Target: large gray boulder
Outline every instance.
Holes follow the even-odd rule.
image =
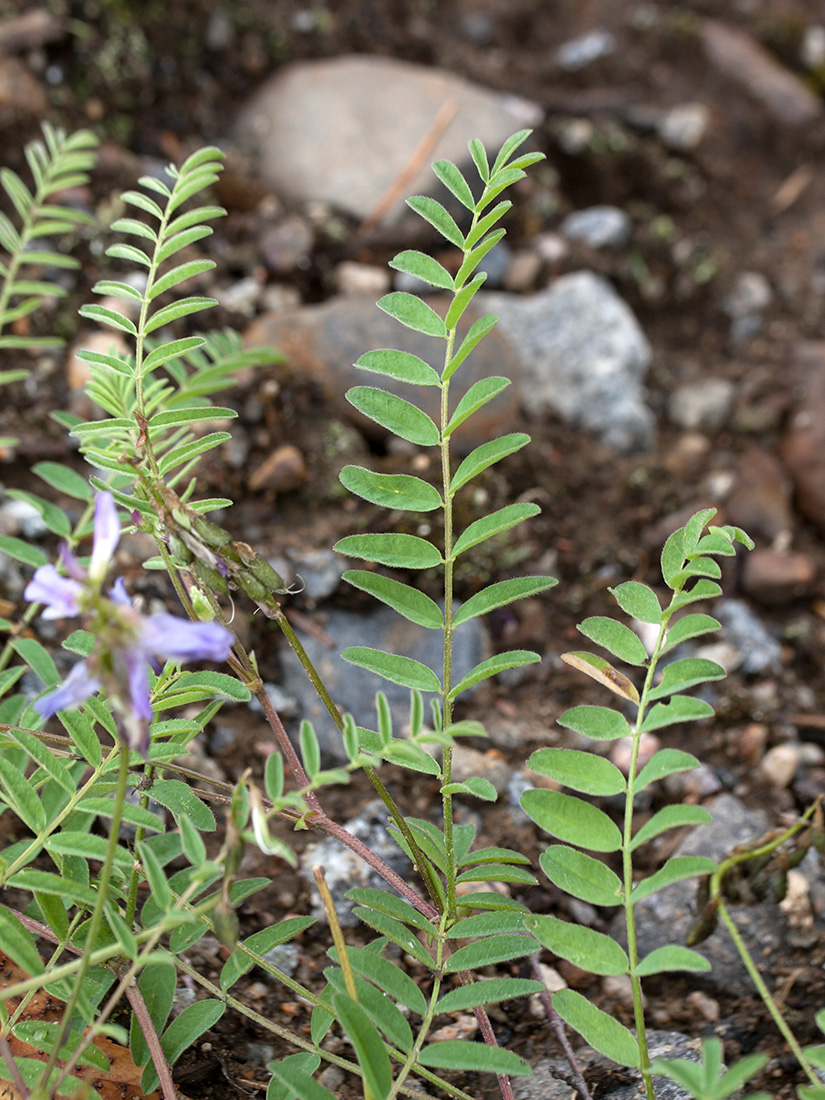
[[[258,156],[263,181],[292,202],[323,201],[360,219],[369,216],[404,169],[441,111],[451,118],[430,156],[406,189],[407,195],[431,191],[437,184],[429,165],[434,159],[468,162],[467,142],[477,137],[494,153],[514,131],[541,123],[543,113],[537,105],[514,96],[492,91],[452,74],[398,60],[368,56],[351,56],[290,64],[266,81],[242,110],[233,129],[233,138]]]

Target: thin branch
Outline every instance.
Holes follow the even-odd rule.
[[[556,1071],[556,1075],[576,1089],[581,1100],[593,1100],[585,1082],[566,1034],[561,1018],[553,1006],[551,994],[545,989],[539,995],[547,1016],[570,1067],[571,1073],[569,1078]],[[529,959],[535,978],[544,984],[537,955],[532,955]]]
[[[143,1035],[146,1040],[157,1075],[164,1100],[177,1100],[177,1093],[172,1077],[171,1070],[161,1045],[160,1038],[138,986],[135,981],[126,990],[126,996],[140,1026]]]

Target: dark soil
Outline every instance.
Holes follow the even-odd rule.
[[[380,54],[439,67],[536,101],[549,112],[536,142],[549,158],[518,194],[510,239],[522,244],[572,210],[598,203],[619,204],[650,229],[635,236],[631,249],[583,255],[573,250],[556,273],[588,265],[608,276],[635,312],[655,350],[648,386],[661,429],[656,450],[643,456],[621,457],[550,417],[528,423],[534,445],[487,477],[490,509],[518,496],[541,503],[542,514],[510,549],[519,568],[553,572],[562,582],[547,598],[491,622],[494,644],[557,654],[576,642],[575,624],[587,615],[613,613],[607,586],[633,577],[655,584],[662,537],[708,500],[699,487],[709,470],[728,471],[751,445],[773,452],[794,396],[789,368],[799,341],[821,339],[821,268],[825,237],[825,177],[820,171],[825,125],[789,128],[708,64],[697,39],[697,19],[710,15],[738,25],[794,68],[802,30],[823,17],[819,0],[638,4],[601,0],[577,4],[551,0],[339,0],[310,6],[291,0],[50,0],[49,9],[66,21],[66,33],[21,55],[49,98],[49,119],[68,128],[91,124],[105,141],[88,200],[100,212],[153,161],[177,160],[201,144],[222,140],[236,111],[264,78],[287,61],[359,53]],[[343,408],[286,364],[266,368],[252,385],[266,407],[264,418],[247,424],[250,454],[241,469],[206,466],[209,488],[238,501],[230,523],[264,553],[282,553],[290,544],[324,548],[371,517],[368,508],[342,499],[336,488]],[[715,723],[691,735],[690,748],[749,804],[770,810],[777,823],[805,808],[822,786],[823,768],[810,767],[806,783],[781,792],[756,785],[754,763],[740,752],[742,730],[754,720],[768,727],[767,746],[786,739],[800,710],[811,718],[796,735],[824,741],[817,704],[825,691],[825,588],[820,580],[799,600],[757,612],[785,644],[783,670],[760,695],[752,679],[733,675],[726,684]],[[250,1043],[272,1044],[275,1057],[289,1050],[240,1017],[228,1013],[175,1070],[182,1090],[195,1100],[263,1095],[266,1059],[246,1054]],[[35,384],[12,387],[3,430],[22,441],[0,468],[4,484],[29,485],[28,465],[37,459],[76,460],[47,412],[71,402],[62,360],[38,359]],[[525,746],[504,754],[516,768],[543,739],[564,706],[598,698],[570,669],[545,661],[538,675],[488,691],[467,713],[480,719],[519,720],[528,731]],[[213,253],[222,283],[248,275],[258,261],[254,244],[266,195],[249,165],[230,159],[218,196],[230,213],[217,227]],[[681,432],[666,420],[666,399],[679,384],[707,377],[726,377],[737,384],[737,415],[695,466],[678,460]],[[797,1078],[756,997],[721,1002],[729,1058],[757,1048],[772,1055],[768,1072],[754,1084],[790,1098]],[[320,236],[309,267],[294,280],[305,302],[332,294],[331,271],[344,258],[384,264],[396,248],[390,234],[367,241],[346,221],[344,234]],[[772,975],[803,1041],[814,1041],[812,1014],[825,1004],[822,935],[809,951],[784,954],[781,972]],[[708,134],[692,154],[672,154],[627,120],[632,111],[698,100],[712,112]],[[272,888],[250,899],[240,910],[244,933],[309,907],[308,892],[299,877],[250,852],[243,871],[278,875]],[[721,302],[741,270],[763,272],[776,290],[760,331],[745,343],[732,344]],[[248,493],[248,471],[285,441],[298,444],[310,472],[304,490],[277,496]],[[530,1060],[558,1052],[547,1023],[518,1003],[494,1018],[500,1041]],[[597,26],[615,33],[617,49],[580,72],[564,74],[551,59],[558,45]],[[261,1014],[306,1034],[309,1014],[287,991],[259,996],[251,975],[236,987]],[[56,316],[34,319],[71,339],[100,259],[88,250],[82,273]],[[656,1021],[697,1035],[715,1030],[685,1005],[686,986],[666,983]],[[508,807],[484,810],[479,841],[542,850],[532,827],[515,837]],[[230,779],[260,762],[265,729],[253,715],[234,749],[218,760]],[[21,168],[21,144],[37,135],[40,118],[10,110],[3,119],[3,163]],[[599,150],[574,157],[564,152],[557,135],[569,118],[586,118],[606,137]],[[436,791],[387,769],[385,781],[410,814],[428,815]],[[325,964],[326,931],[304,933],[297,979],[313,984]],[[275,637],[257,619],[247,624],[265,679],[278,676]],[[825,577],[825,546],[818,531],[797,514],[793,541]],[[359,777],[350,787],[329,793],[324,804],[343,821],[373,792]],[[457,578],[461,598],[501,574],[503,552]],[[562,904],[556,892],[537,886],[524,899],[542,912]],[[0,0],[0,17],[38,8],[37,0]],[[212,322],[244,329],[250,318],[215,309]],[[804,168],[807,181],[790,203],[782,185]],[[465,1086],[479,1098],[497,1095],[495,1083],[478,1079]],[[296,599],[294,606],[323,628],[323,616]],[[735,566],[724,574],[727,594],[738,593]],[[579,974],[579,988],[597,994],[601,986]],[[219,957],[203,962],[211,979],[221,970]],[[656,29],[638,32],[652,10]],[[628,1023],[626,1007],[609,1006]],[[357,1094],[344,1082],[341,1098]]]

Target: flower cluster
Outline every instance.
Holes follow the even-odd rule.
[[[104,595],[103,584],[120,537],[120,523],[112,494],[100,493],[95,504],[93,547],[88,571],[66,545],[60,553],[66,576],[49,563],[37,569],[25,592],[26,598],[46,605],[42,617],[52,619],[80,617],[96,639],[95,653],[73,667],[65,682],[36,701],[35,708],[46,718],[60,710],[76,706],[103,687],[119,718],[126,743],[141,754],[147,754],[152,713],[149,683],[149,667],[159,671],[161,661],[185,662],[195,660],[224,661],[229,655],[233,640],[231,632],[217,623],[188,621],[169,614],[142,615],[133,606],[121,578]]]

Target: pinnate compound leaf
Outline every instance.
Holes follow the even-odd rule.
[[[290,1072],[297,1071],[306,1075],[312,1075],[318,1068],[321,1061],[320,1056],[309,1052],[302,1052],[284,1057],[280,1062],[269,1062],[267,1068],[272,1072],[279,1068],[284,1076],[288,1078]],[[270,1080],[266,1094],[266,1100],[296,1100],[296,1092],[277,1077],[273,1076]]]
[[[433,958],[408,927],[389,915],[374,909],[356,905],[352,912],[361,920],[380,934],[399,946],[406,952],[430,969],[435,965]]]
[[[700,720],[712,717],[714,713],[713,708],[703,700],[689,696],[675,695],[666,703],[655,703],[646,716],[641,726],[642,732],[648,732],[665,726],[688,721]]]
[[[417,356],[411,353],[392,349],[378,349],[364,354],[355,362],[354,366],[414,385],[438,386],[441,380],[435,369]]]
[[[446,973],[454,973],[466,970],[473,971],[489,965],[507,961],[534,953],[537,949],[537,944],[532,935],[493,935],[466,945],[457,950],[447,959],[442,971]]]
[[[440,551],[430,542],[417,536],[400,533],[376,533],[348,536],[336,542],[334,549],[339,553],[391,567],[411,569],[428,569],[437,567],[443,560]]]
[[[621,846],[621,833],[617,826],[604,812],[579,798],[558,792],[541,789],[530,789],[521,796],[520,804],[529,817],[541,828],[557,839],[592,851],[603,852],[617,851]]]
[[[59,463],[51,462],[41,462],[35,464],[32,468],[35,473],[55,489],[71,497],[88,502],[94,494],[87,479],[71,468]]]
[[[359,570],[348,570],[343,573],[343,578],[354,586],[372,595],[379,600],[394,608],[397,612],[409,620],[427,628],[440,629],[443,624],[443,616],[439,607],[430,597],[410,586],[375,573]]]
[[[175,468],[189,461],[231,439],[231,435],[226,432],[215,432],[193,442],[177,447],[163,455],[159,462],[160,474],[165,475]]]
[[[13,536],[0,536],[0,551],[12,558],[37,569],[48,562],[48,556],[41,550],[20,539]]]
[[[162,427],[170,427],[220,419],[233,419],[239,415],[236,411],[228,407],[206,406],[193,406],[163,411],[158,413],[151,417],[148,424],[150,430]]]
[[[605,660],[597,656],[581,651],[561,654],[561,660],[584,673],[624,699],[637,704],[639,700],[638,691],[632,681],[617,670]]]
[[[420,662],[408,657],[388,653],[369,647],[349,647],[342,652],[342,657],[349,662],[373,672],[387,680],[415,690],[438,693],[441,689],[440,679],[432,670]]]
[[[573,730],[595,740],[611,740],[632,735],[632,730],[626,719],[618,711],[602,706],[585,705],[567,709],[557,720],[559,725]]]
[[[388,1041],[405,1052],[410,1050],[414,1042],[412,1031],[406,1018],[393,1002],[380,991],[359,976],[355,976],[355,982],[357,1001],[378,1030],[383,1033]],[[337,994],[347,995],[347,988],[342,969],[338,967],[327,967],[324,972],[330,984]]]
[[[539,774],[555,780],[564,786],[583,793],[604,797],[623,793],[626,789],[626,780],[621,771],[610,761],[591,752],[564,748],[545,748],[535,751],[528,761],[528,767]]]
[[[477,345],[495,326],[498,322],[498,317],[494,315],[484,315],[472,324],[460,345],[443,372],[443,381],[446,382]]]
[[[441,794],[463,794],[479,798],[485,801],[495,802],[497,798],[497,791],[490,781],[478,776],[473,776],[461,782],[453,782],[441,788]]]
[[[176,983],[176,971],[171,957],[168,963],[161,962],[151,963],[141,971],[138,985],[151,1019],[158,1034],[162,1033],[172,1007]],[[138,1066],[144,1066],[150,1058],[150,1050],[143,1031],[138,1023],[136,1015],[132,1014],[129,1045],[133,1061]]]
[[[489,178],[489,166],[485,148],[479,139],[473,138],[468,142],[468,147],[477,170],[482,181],[486,183]]]
[[[356,972],[362,975],[390,996],[423,1017],[427,1010],[427,1001],[416,983],[400,968],[374,951],[364,948],[348,947],[347,951],[351,965]]]
[[[273,1074],[272,1081],[277,1082],[280,1091],[272,1091],[276,1100],[309,1100],[337,1100],[333,1094],[309,1075],[309,1072],[289,1059],[301,1057],[293,1054],[281,1062],[268,1062],[268,1067]],[[270,1100],[270,1090],[267,1089],[267,1100]],[[314,1021],[316,1012],[321,1011],[316,1009],[312,1016]],[[329,1017],[330,1023],[333,1018],[330,1013]]]
[[[578,992],[568,989],[563,989],[553,995],[553,1006],[565,1022],[582,1036],[591,1047],[620,1065],[639,1067],[640,1055],[637,1041],[630,1031],[611,1016],[599,1009]]]
[[[376,750],[382,758],[388,762],[400,766],[440,777],[441,773],[440,767],[436,760],[417,744],[395,738],[388,745]]]
[[[714,861],[705,857],[693,856],[673,856],[655,873],[637,883],[631,894],[631,900],[633,904],[665,887],[687,878],[714,873],[717,868]]]
[[[676,594],[670,605],[673,612],[691,603],[707,599],[714,599],[722,594],[721,586],[713,580],[699,579],[690,589]]]
[[[36,947],[33,937],[14,914],[4,906],[0,905],[0,949],[5,954],[18,966],[32,976],[42,974],[44,970],[44,966]]]
[[[676,773],[693,769],[699,766],[699,761],[692,755],[679,750],[665,748],[656,752],[637,775],[633,790],[640,790],[651,783]]]
[[[461,463],[452,478],[449,491],[451,496],[467,483],[488,467],[523,448],[530,441],[530,437],[523,433],[512,433],[481,445],[473,450]]]
[[[621,904],[623,897],[623,889],[619,877],[602,862],[587,854],[565,845],[550,845],[539,858],[541,868],[554,885],[575,897],[594,905],[613,906]]]
[[[45,773],[65,791],[70,794],[75,794],[76,784],[62,761],[57,758],[41,740],[24,729],[11,727],[3,731],[3,736],[8,738],[20,745]]]
[[[454,558],[478,544],[509,529],[527,519],[539,514],[540,510],[539,506],[531,503],[518,503],[506,506],[470,524],[462,533],[453,546],[452,557]]]
[[[404,292],[392,292],[380,298],[377,304],[382,310],[408,328],[435,337],[446,338],[446,329],[444,320],[427,304],[415,295]]]
[[[128,318],[112,309],[95,304],[89,304],[81,307],[78,312],[83,317],[116,329],[132,336],[137,336],[137,330],[133,322]]]
[[[608,617],[594,616],[585,620],[576,628],[584,635],[622,660],[632,665],[643,666],[647,663],[648,656],[644,646],[639,637],[628,627]]]
[[[716,662],[702,658],[684,658],[665,666],[661,680],[648,694],[649,701],[665,698],[676,692],[681,692],[702,683],[724,679],[726,674],[724,669]]]
[[[465,240],[465,248],[473,248],[484,236],[512,207],[512,202],[503,199],[477,222],[474,228],[469,231]]]
[[[437,177],[444,185],[468,210],[473,211],[475,206],[475,200],[471,190],[465,178],[461,172],[452,162],[445,160],[438,160],[432,166],[434,172]]]
[[[419,1064],[432,1068],[494,1073],[498,1075],[517,1076],[529,1076],[532,1071],[528,1063],[513,1052],[500,1047],[495,1047],[482,1042],[454,1040],[446,1040],[440,1042],[430,1043],[423,1048],[418,1059]]]
[[[203,347],[206,343],[204,337],[187,337],[168,342],[150,352],[143,361],[141,368],[142,375],[162,365],[187,353]]]
[[[46,817],[44,808],[34,789],[19,768],[4,756],[0,756],[0,788],[4,800],[32,833],[38,834],[45,826]]]
[[[250,936],[244,940],[234,950],[223,966],[220,977],[220,986],[223,991],[228,990],[245,973],[255,965],[255,960],[248,956],[247,951],[263,956],[274,947],[291,940],[315,922],[314,917],[303,916],[285,919]]]
[[[465,286],[457,292],[447,312],[444,323],[446,328],[450,330],[455,329],[460,319],[473,297],[483,284],[487,277],[485,272],[480,272]]]
[[[432,225],[444,238],[457,247],[464,249],[464,237],[452,217],[442,205],[435,200],[425,196],[411,196],[406,201],[408,206]]]
[[[712,617],[704,614],[689,614],[679,619],[670,626],[667,633],[665,644],[661,649],[661,653],[666,652],[685,641],[720,629],[721,625],[719,621]]]
[[[215,262],[207,259],[190,261],[176,266],[166,273],[152,285],[148,295],[149,300],[153,300],[165,292],[173,288],[189,278],[215,268]]]
[[[545,989],[543,983],[530,979],[508,978],[497,978],[493,979],[477,981],[469,985],[459,987],[448,992],[441,997],[436,1006],[436,1013],[443,1013],[469,1010],[481,1005],[498,1003],[517,997],[527,996]]]
[[[537,883],[537,879],[530,872],[509,863],[485,863],[461,872],[455,881],[460,884],[471,882],[483,882],[487,881],[520,883],[526,885],[533,885]],[[471,783],[472,779],[464,782]],[[481,777],[475,777],[477,781]]]
[[[672,828],[689,827],[713,822],[711,814],[703,807],[691,805],[670,805],[662,808],[658,811],[641,826],[633,838],[630,845],[631,850]]]
[[[161,1037],[161,1045],[169,1065],[173,1065],[182,1054],[189,1047],[206,1031],[215,1025],[223,1015],[227,1006],[216,999],[207,999],[190,1005],[181,1012],[170,1024]],[[157,1087],[158,1079],[154,1064],[150,1061],[141,1077],[141,1087],[144,1092],[151,1092]]]
[[[148,334],[175,320],[218,304],[217,298],[194,296],[181,299],[157,311],[145,324],[144,331]]]
[[[662,972],[683,971],[699,973],[711,971],[711,964],[704,956],[684,946],[669,944],[653,950],[642,959],[634,969],[634,973],[639,977]]]
[[[653,590],[640,582],[630,581],[619,585],[614,589],[610,589],[622,610],[635,619],[658,626],[661,622],[662,611],[658,598]]]
[[[95,891],[90,887],[66,877],[50,872],[26,868],[13,875],[8,881],[9,886],[34,892],[40,895],[53,895],[82,906],[92,908],[97,898]]]
[[[524,929],[524,914],[516,910],[503,910],[497,911],[477,913],[471,916],[458,920],[446,933],[448,939],[457,939],[486,936],[494,934],[501,934],[522,933]]]
[[[495,376],[482,379],[473,384],[461,398],[448,423],[445,434],[449,436],[455,429],[476,411],[500,393],[510,385],[510,379]]]
[[[485,679],[489,678],[511,668],[522,667],[540,661],[540,656],[535,652],[523,650],[514,650],[499,654],[478,664],[456,685],[451,690],[448,697],[452,700],[456,698],[459,694]]]
[[[345,897],[366,906],[388,914],[406,924],[410,924],[421,931],[434,935],[437,930],[433,925],[431,921],[406,901],[389,891],[373,888],[354,888],[346,892]]]
[[[629,968],[628,956],[622,947],[607,935],[585,926],[564,921],[552,916],[534,915],[524,919],[524,926],[547,948],[556,955],[591,973],[614,976],[627,973]]]
[[[674,588],[673,579],[681,569],[685,561],[684,542],[684,528],[680,528],[669,536],[663,548],[661,556],[661,567],[663,578],[668,587]]]
[[[348,401],[357,410],[400,438],[421,446],[436,446],[440,440],[439,430],[434,421],[424,412],[411,403],[396,395],[375,387],[360,386],[351,388],[346,395]]]
[[[362,467],[349,465],[342,468],[339,477],[341,483],[352,493],[374,504],[393,509],[417,512],[426,512],[440,508],[442,504],[441,497],[437,489],[432,485],[415,476],[402,474],[379,474]]]
[[[454,279],[445,268],[437,260],[423,252],[412,250],[400,252],[389,262],[389,266],[394,269],[411,275],[433,286],[443,289],[452,290],[454,286]]]
[[[377,1100],[384,1100],[392,1086],[392,1072],[388,1055],[378,1032],[364,1008],[344,993],[334,993],[332,1000],[333,1008],[354,1049],[364,1077],[365,1092],[369,1088],[369,1094]]]
[[[215,819],[211,811],[186,783],[175,779],[155,780],[152,789],[152,798],[168,809],[174,816],[183,815],[189,817],[193,825],[201,831],[213,831],[216,827]]]
[[[457,626],[473,618],[514,602],[520,599],[530,597],[554,587],[558,582],[555,578],[547,576],[533,576],[513,579],[494,583],[479,591],[462,604],[453,617],[453,625]]]

